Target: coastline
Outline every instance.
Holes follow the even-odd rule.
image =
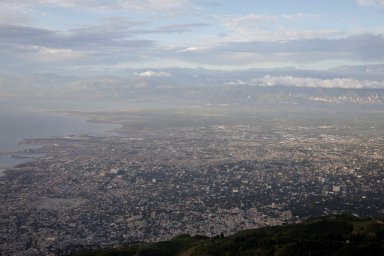
[[[41,145],[26,143],[27,140],[32,139],[61,137],[65,136],[86,134],[92,136],[110,136],[115,133],[120,128],[119,124],[108,122],[104,122],[100,120],[96,121],[91,118],[91,113],[83,113],[83,115],[75,114],[70,111],[54,111],[44,110],[46,111],[28,112],[18,112],[17,117],[13,123],[9,123],[5,126],[0,127],[1,136],[0,141],[3,148],[0,148],[0,178],[6,175],[5,171],[16,167],[20,164],[28,163],[42,156],[37,154],[36,156],[29,150],[40,148]],[[32,129],[25,129],[22,127],[32,127]],[[8,112],[6,116],[11,115]]]

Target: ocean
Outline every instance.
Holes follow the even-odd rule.
[[[23,162],[28,161],[28,158],[12,158],[12,153],[37,146],[22,144],[23,139],[32,138],[45,138],[70,135],[86,134],[95,136],[112,135],[114,130],[118,128],[119,125],[103,123],[88,122],[86,118],[50,111],[96,111],[112,109],[116,109],[124,106],[112,102],[105,104],[97,102],[73,102],[37,101],[33,100],[25,101],[0,100],[0,177],[4,170]]]

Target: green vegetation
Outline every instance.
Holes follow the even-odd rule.
[[[341,215],[339,216],[323,217],[309,220],[301,224],[273,227],[267,227],[262,229],[241,231],[234,235],[227,237],[218,236],[217,238],[197,237],[193,237],[186,235],[178,236],[168,241],[156,243],[147,243],[116,249],[94,250],[86,250],[80,251],[74,254],[75,256],[98,255],[106,255],[110,256],[118,255],[163,256],[167,255],[184,256],[206,255],[219,256],[246,255],[269,255],[273,256],[306,255],[310,256],[325,255],[339,256],[344,255],[384,255],[384,223],[376,220],[361,219],[350,216]]]

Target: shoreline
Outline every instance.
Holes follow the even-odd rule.
[[[31,162],[40,157],[39,155],[35,156],[31,156],[30,149],[38,149],[42,146],[25,142],[31,139],[39,139],[61,137],[72,135],[77,135],[86,134],[89,136],[112,136],[118,134],[118,130],[121,128],[121,124],[113,123],[101,120],[92,119],[92,113],[81,112],[75,113],[72,111],[54,111],[46,110],[41,113],[47,113],[53,116],[53,121],[48,119],[48,125],[52,125],[52,130],[55,130],[55,119],[58,118],[64,123],[68,123],[68,129],[63,129],[55,134],[39,134],[39,130],[34,134],[20,134],[12,140],[12,144],[8,143],[10,147],[6,147],[0,151],[0,177],[6,176],[6,171],[16,167],[17,165]],[[81,127],[74,130],[71,127],[72,123]],[[43,114],[42,118],[46,118]],[[8,148],[9,152],[6,152]]]

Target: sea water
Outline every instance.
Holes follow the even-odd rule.
[[[8,101],[0,101],[0,177],[5,169],[26,161],[29,159],[11,157],[14,153],[37,146],[22,144],[24,139],[33,138],[44,138],[73,135],[85,134],[95,136],[113,135],[113,130],[118,129],[119,125],[94,122],[88,122],[85,117],[81,117],[52,111],[99,111],[102,109],[109,109],[121,107],[116,105],[111,104],[107,106],[96,102],[85,104],[77,102],[77,105],[70,102],[61,102],[57,103],[50,101]]]

